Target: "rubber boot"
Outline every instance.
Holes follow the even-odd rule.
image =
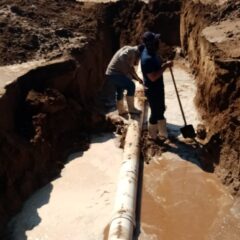
[[[162,119],[164,120],[159,120],[157,126],[158,124],[158,129],[159,137],[168,138],[168,135],[166,123],[166,119]]]
[[[148,127],[148,131],[149,137],[150,139],[155,140],[157,139],[158,127],[158,125],[156,124],[151,124],[149,123]]]
[[[132,114],[141,114],[141,110],[140,110],[136,108],[135,109],[134,102],[134,96],[128,96],[126,97],[129,113]]]
[[[124,105],[124,101],[122,100],[118,100],[116,106],[117,104],[117,108],[119,115],[124,115],[128,113],[128,112]]]

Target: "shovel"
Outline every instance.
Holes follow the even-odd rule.
[[[196,134],[194,129],[192,125],[187,125],[186,119],[184,113],[180,99],[177,88],[174,76],[172,70],[172,69],[170,66],[170,71],[174,85],[176,93],[180,108],[184,122],[185,126],[181,128],[180,129],[181,132],[184,138],[195,138],[196,136]]]

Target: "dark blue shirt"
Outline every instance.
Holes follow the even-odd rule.
[[[147,76],[147,74],[158,71],[161,69],[162,62],[160,58],[157,54],[149,54],[146,48],[145,47],[141,55],[141,67],[144,79],[144,85],[148,88],[154,87],[160,84],[161,86],[163,82],[163,78],[162,76],[154,82],[150,80]]]

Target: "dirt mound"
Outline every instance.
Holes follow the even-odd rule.
[[[98,10],[93,7],[89,8],[85,4],[70,0],[56,1],[46,0],[34,1],[12,0],[1,1],[0,10],[0,31],[1,35],[0,44],[0,53],[1,57],[0,64],[2,65],[15,63],[33,59],[58,57],[87,40],[83,36],[87,34],[88,38],[88,42],[91,38],[95,38],[96,29],[98,24],[97,19],[97,15]]]
[[[125,44],[137,44],[141,43],[141,38],[144,31],[149,30],[161,32],[163,41],[172,45],[179,45],[179,33],[178,29],[180,16],[180,0],[165,1],[154,1],[148,5],[138,0],[130,1],[120,1],[116,3],[98,4],[97,5],[72,1],[62,0],[64,1],[36,0],[29,2],[21,0],[6,0],[1,2],[0,17],[0,31],[1,35],[0,44],[0,65],[12,64],[34,59],[34,60],[42,58],[49,59],[57,58],[63,55],[76,52],[76,48],[86,42],[90,42],[96,38],[97,29],[102,27],[109,29],[110,36],[115,44],[112,49],[115,51],[121,46]]]

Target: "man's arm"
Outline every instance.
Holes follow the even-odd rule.
[[[162,64],[162,65],[160,69],[160,70],[153,72],[147,74],[147,77],[153,82],[154,82],[161,77],[163,73],[168,67],[172,67],[173,66],[173,62],[171,61],[167,61],[166,63]]]
[[[134,67],[131,67],[131,76],[134,77],[132,78],[136,80],[141,84],[143,84],[143,80],[140,78],[136,72]]]

